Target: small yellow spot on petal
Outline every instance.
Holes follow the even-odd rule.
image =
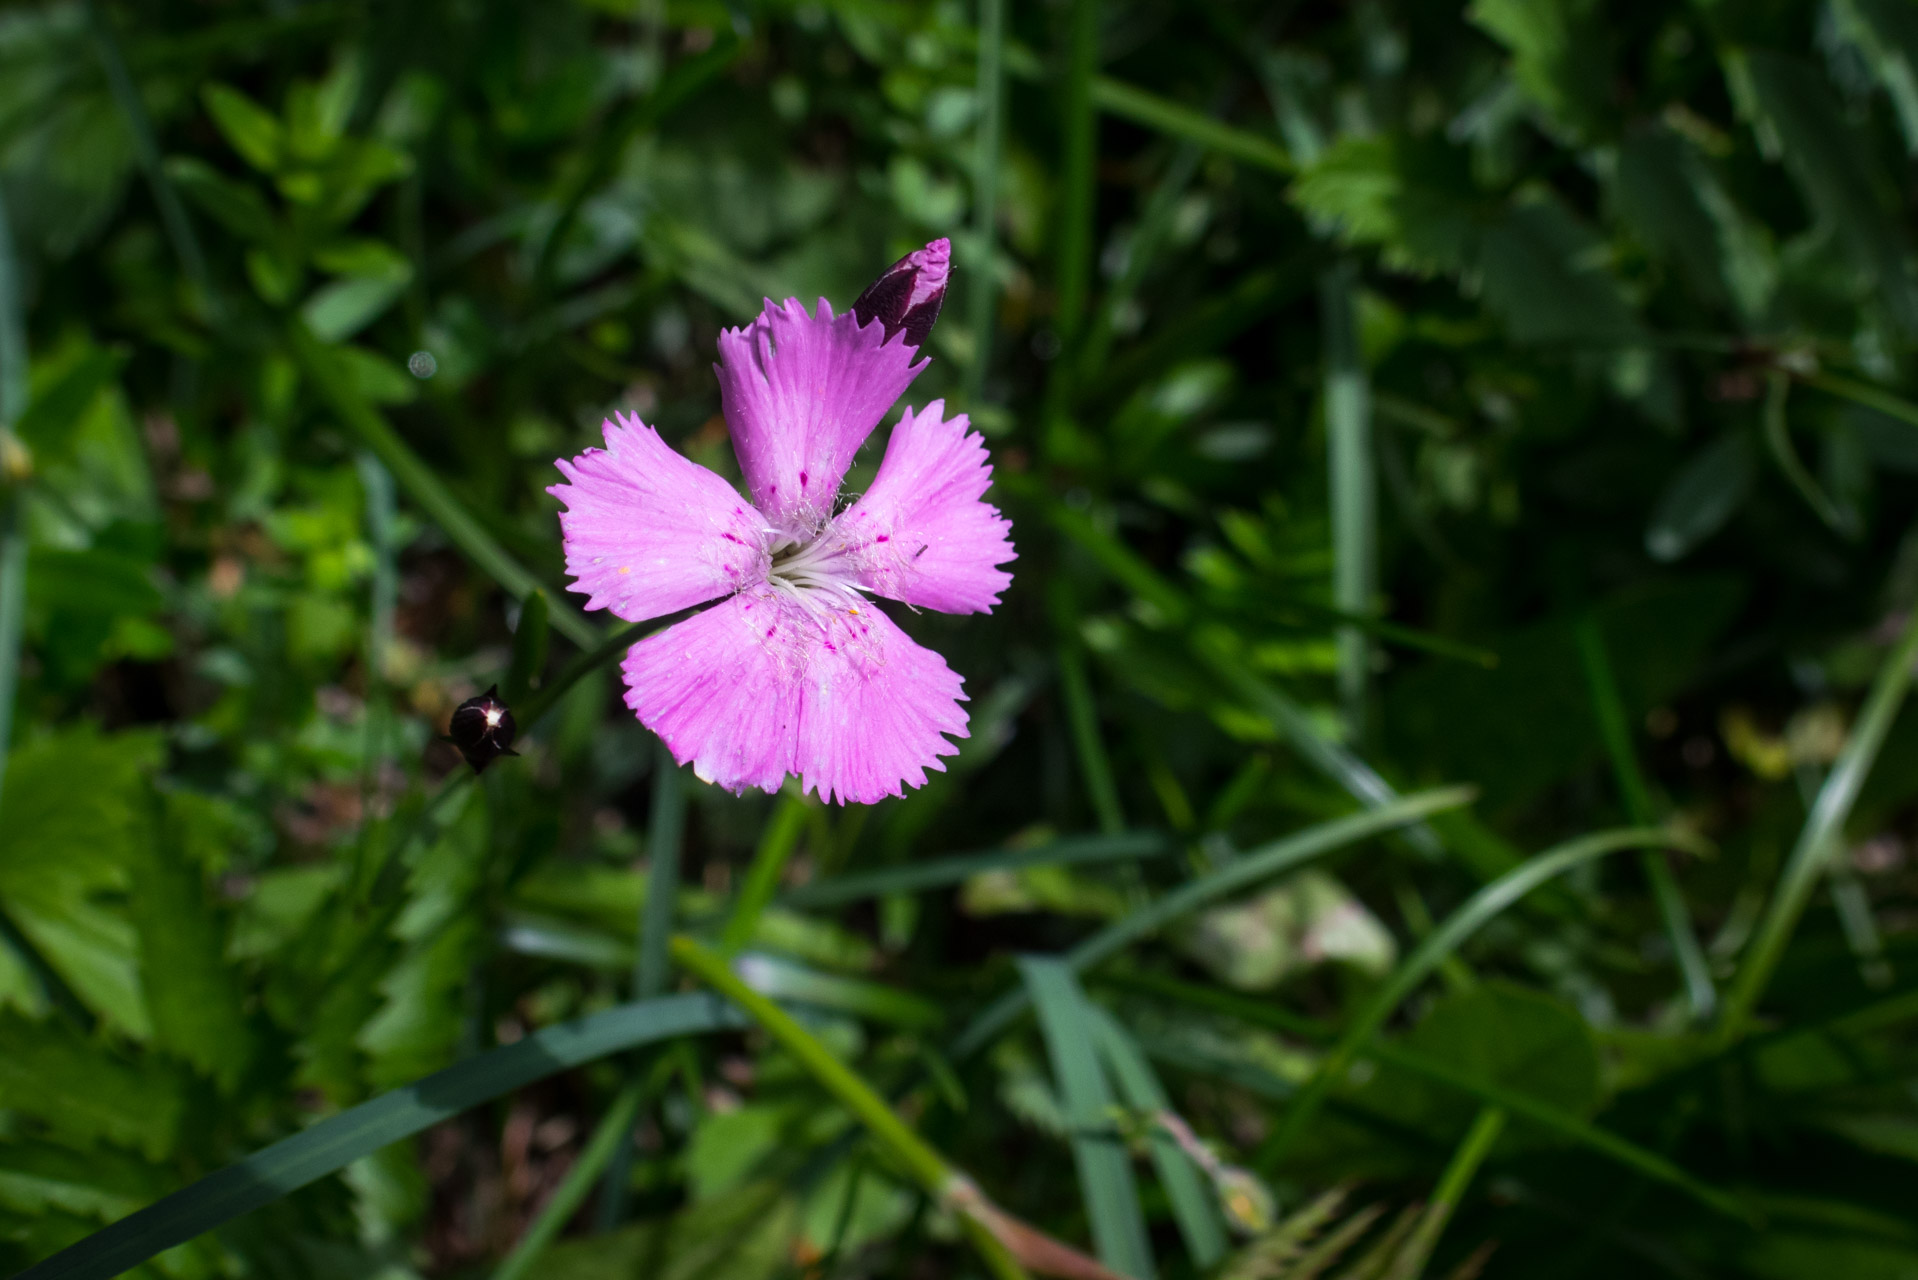
[[[623,566],[617,571],[622,575],[629,574],[631,570],[630,566]]]

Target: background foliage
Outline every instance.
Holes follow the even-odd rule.
[[[1908,1276],[1918,1272],[1914,815],[1918,716],[1900,713],[1915,643],[1918,300],[1910,217],[1918,139],[1918,12],[1901,0],[1262,4],[1103,0],[954,3],[187,3],[17,5],[0,14],[0,470],[0,1271],[25,1269],[171,1192],[192,1188],[30,1274],[213,1276],[956,1276],[1046,1267],[1042,1231],[1131,1276]],[[564,596],[551,470],[617,408],[640,413],[692,458],[734,474],[710,368],[716,332],[777,297],[850,299],[894,257],[951,235],[961,268],[912,403],[944,395],[988,434],[1021,556],[1006,604],[990,618],[903,617],[968,680],[973,734],[946,775],[870,810],[716,792],[669,768],[619,701],[612,628]],[[454,704],[497,681],[520,715],[524,753],[473,782],[438,736]],[[1031,1228],[969,1215],[954,1169]]]

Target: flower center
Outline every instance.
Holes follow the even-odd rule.
[[[788,595],[821,620],[830,612],[861,613],[864,601],[845,542],[828,530],[805,542],[789,538],[773,545],[768,583]]]

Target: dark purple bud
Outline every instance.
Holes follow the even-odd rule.
[[[886,340],[903,331],[906,343],[916,348],[922,344],[936,321],[945,295],[950,271],[950,241],[942,237],[894,263],[853,302],[852,310],[862,326],[877,318],[883,323]]]
[[[476,773],[480,773],[498,757],[519,755],[510,748],[516,732],[515,720],[506,705],[498,699],[496,684],[485,693],[464,702],[453,712],[449,727],[449,738]]]

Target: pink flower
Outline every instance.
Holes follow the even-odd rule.
[[[1014,559],[1007,520],[981,499],[992,477],[984,445],[963,413],[947,420],[941,400],[901,416],[870,490],[835,515],[840,484],[857,450],[927,362],[914,359],[939,310],[948,274],[949,243],[941,239],[897,262],[842,316],[822,299],[814,315],[792,300],[767,306],[750,326],[721,333],[715,372],[750,503],[717,475],[677,454],[635,416],[604,424],[606,446],[556,464],[568,482],[549,489],[567,506],[561,517],[571,587],[620,618],[640,622],[724,597],[722,602],[634,645],[623,664],[629,706],[701,779],[734,790],[776,790],[790,774],[824,799],[868,803],[919,785],[968,732],[960,679],[939,656],[909,639],[868,597],[951,613],[989,612],[1012,578],[997,566]]]

